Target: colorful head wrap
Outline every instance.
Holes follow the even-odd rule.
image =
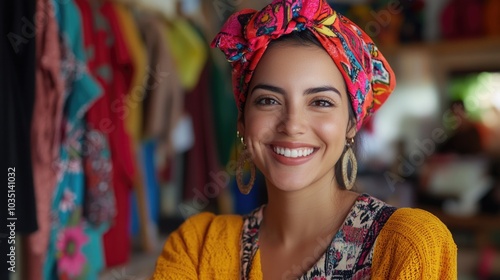
[[[257,65],[271,41],[291,32],[298,32],[308,29],[313,33],[333,60],[343,76],[357,120],[358,130],[365,120],[383,104],[395,87],[395,76],[387,61],[379,51],[369,36],[348,19],[339,14],[331,8],[325,0],[275,0],[260,11],[245,9],[234,14],[229,18],[213,41],[211,46],[220,48],[225,54],[233,69],[233,89],[237,105],[240,111],[246,99],[249,84]]]

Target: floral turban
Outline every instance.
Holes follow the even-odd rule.
[[[248,87],[255,69],[257,65],[271,41],[291,32],[299,32],[307,29],[311,31],[319,41],[330,56],[342,74],[347,86],[347,90],[357,119],[358,130],[365,120],[383,104],[395,87],[395,76],[390,66],[368,35],[348,19],[339,14],[331,8],[325,0],[275,0],[260,11],[246,9],[231,15],[213,41],[211,46],[221,49],[232,66],[233,89],[237,105],[240,111],[246,99]]]

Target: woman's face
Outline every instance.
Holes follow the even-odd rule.
[[[354,137],[355,129],[348,130],[348,110],[349,102],[343,77],[326,51],[316,46],[304,46],[287,43],[281,43],[268,48],[258,65],[252,79],[244,109],[244,119],[240,118],[238,122],[238,129],[243,136],[254,163],[264,174],[268,183],[275,187],[284,191],[298,190],[313,184],[334,182],[334,166],[341,156],[347,138]]]

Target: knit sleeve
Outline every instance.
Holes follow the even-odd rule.
[[[155,271],[152,277],[153,280],[169,280],[180,279],[185,280],[194,279],[198,279],[198,269],[200,253],[204,242],[205,235],[215,215],[210,213],[202,213],[188,219],[175,231],[170,235],[165,244],[162,252],[157,261]]]
[[[396,211],[387,222],[378,237],[375,245],[372,268],[372,279],[427,279],[425,280],[457,279],[457,248],[449,231],[445,225],[436,217],[428,212],[418,209],[403,208]]]

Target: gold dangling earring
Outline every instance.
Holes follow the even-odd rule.
[[[343,179],[345,186],[347,190],[351,190],[354,184],[357,174],[357,161],[353,151],[351,147],[354,143],[354,139],[352,138],[348,139],[348,143],[346,144],[347,148],[346,152],[344,154],[342,161],[342,171]],[[348,167],[349,161],[350,161],[352,169],[350,178],[348,178]]]
[[[237,162],[236,175],[236,181],[239,189],[241,193],[246,195],[249,194],[253,186],[255,179],[255,172],[256,174],[255,166],[252,161],[249,153],[246,148],[243,137],[241,138],[238,130],[237,136],[240,140],[243,146],[243,150],[239,157]],[[243,178],[243,171],[246,163],[250,168],[250,179],[248,183],[244,185]]]

